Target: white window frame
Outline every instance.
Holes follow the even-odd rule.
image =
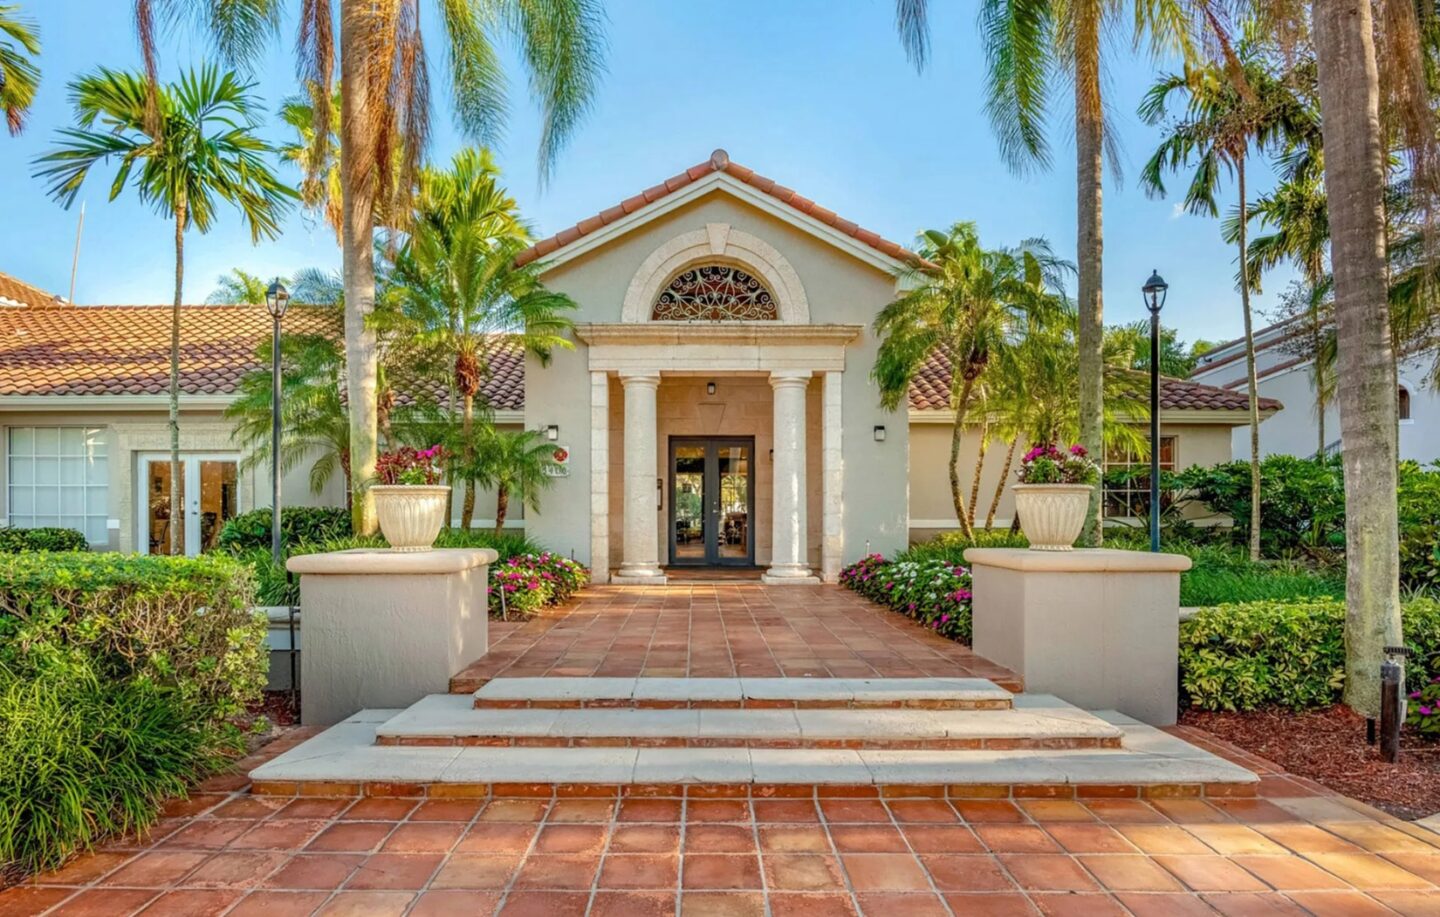
[[[110,429],[102,424],[19,424],[5,425],[3,432],[6,514],[4,525],[29,528],[34,526],[18,524],[14,496],[17,488],[29,487],[31,491],[31,512],[24,514],[32,519],[39,514],[34,512],[36,488],[43,486],[35,482],[32,469],[32,480],[28,485],[15,483],[13,459],[17,457],[13,451],[13,437],[16,431],[29,430],[33,436],[40,430],[56,430],[57,444],[64,430],[80,430],[84,438],[94,434],[102,441],[105,472],[101,483],[91,483],[87,480],[79,484],[56,483],[56,488],[79,487],[84,491],[84,512],[78,515],[82,522],[78,527],[91,546],[106,546],[109,541],[111,502],[110,487],[112,451]],[[91,540],[85,525],[92,519],[101,519],[105,527],[103,536],[98,540]],[[87,458],[87,455],[74,456],[58,451],[53,455],[37,455],[32,441],[31,452],[23,458]],[[57,505],[56,526],[66,528],[78,528],[66,523],[66,517],[77,515],[72,513],[62,513]],[[96,492],[104,492],[99,513],[91,511],[92,495]]]
[[[239,468],[241,461],[241,452],[182,452],[180,456],[184,476],[185,510],[185,556],[197,556],[200,552],[200,465],[207,461],[233,461],[237,467],[237,488],[239,484]],[[143,452],[136,455],[134,487],[134,516],[135,550],[140,553],[149,553],[149,521],[148,464],[155,462],[169,464],[170,456],[169,452]],[[242,511],[237,490],[236,512]]]

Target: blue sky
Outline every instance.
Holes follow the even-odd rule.
[[[913,72],[894,37],[890,0],[738,0],[722,3],[609,0],[609,69],[593,111],[564,152],[549,186],[540,187],[534,162],[539,121],[516,68],[508,129],[495,153],[525,214],[544,235],[569,225],[726,148],[732,158],[887,237],[907,244],[920,229],[973,219],[987,244],[1010,244],[1028,236],[1046,236],[1060,254],[1073,259],[1075,232],[1073,141],[1064,89],[1057,96],[1051,134],[1055,164],[1047,174],[1015,175],[1001,161],[982,108],[982,58],[970,4],[934,4],[934,55],[924,75]],[[1143,318],[1139,285],[1157,267],[1172,286],[1164,319],[1186,338],[1229,339],[1241,333],[1240,305],[1233,287],[1234,251],[1220,240],[1218,221],[1179,213],[1174,201],[1148,199],[1134,180],[1158,137],[1133,114],[1158,65],[1121,48],[1113,52],[1110,95],[1123,151],[1124,179],[1107,178],[1105,193],[1105,306],[1109,323]],[[0,136],[0,178],[6,218],[0,222],[0,269],[63,295],[68,289],[76,215],[49,200],[30,165],[71,117],[64,84],[94,66],[138,67],[129,0],[21,0],[42,29],[44,81],[28,129],[19,139]],[[109,172],[93,177],[81,197],[89,202],[75,298],[81,303],[168,303],[173,283],[169,224],[127,196],[107,203]],[[270,276],[307,266],[338,267],[339,254],[329,229],[304,215],[291,216],[282,239],[253,247],[238,219],[228,213],[209,235],[188,238],[186,300],[202,301],[231,266]],[[294,90],[293,23],[289,21],[253,78],[270,111]],[[436,104],[432,159],[445,159],[464,142],[451,127],[436,22],[428,15]],[[172,33],[164,41],[163,66],[169,75],[208,56],[202,40]],[[1290,274],[1277,271],[1256,303],[1262,314],[1275,306]],[[1268,187],[1268,171],[1252,175],[1252,187]],[[273,140],[283,137],[274,123],[265,128]]]

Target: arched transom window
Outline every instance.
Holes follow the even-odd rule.
[[[661,292],[655,301],[651,318],[656,321],[776,321],[779,317],[776,302],[770,290],[755,276],[737,267],[727,264],[707,264],[686,269],[674,278]]]

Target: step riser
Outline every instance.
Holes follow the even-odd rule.
[[[475,709],[695,709],[734,710],[738,709],[767,710],[845,709],[858,710],[1011,710],[1011,700],[973,700],[913,699],[889,701],[847,701],[746,699],[735,701],[634,700],[630,699],[546,700],[497,700],[477,698],[474,704]]]
[[[948,751],[1117,749],[1121,747],[1121,738],[988,738],[946,739],[941,738],[856,740],[852,739],[810,739],[655,737],[517,737],[495,736],[381,736],[376,737],[375,745],[397,747],[541,747],[565,748],[596,747],[655,748],[712,748]]]
[[[942,799],[958,801],[1060,799],[1159,799],[1255,797],[1257,783],[1172,784],[1080,784],[1056,783],[923,785],[913,784],[852,785],[830,784],[617,784],[423,783],[306,781],[254,781],[249,791],[255,795],[287,797],[503,798],[549,799],[570,798],[621,799],[625,798],[726,799]]]

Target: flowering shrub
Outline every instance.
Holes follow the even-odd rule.
[[[1440,677],[1433,677],[1420,688],[1409,693],[1406,725],[1423,735],[1432,736],[1440,735]]]
[[[971,637],[971,580],[968,568],[942,559],[888,562],[880,554],[871,554],[842,570],[840,580],[842,584],[917,621],[940,635],[968,644]]]
[[[1089,456],[1087,451],[1082,445],[1076,444],[1063,451],[1051,443],[1033,446],[1022,458],[1018,477],[1020,482],[1026,484],[1086,484],[1093,485],[1098,482],[1100,475],[1099,467]]]
[[[444,477],[444,464],[447,458],[447,453],[442,446],[437,445],[424,450],[406,446],[393,451],[382,453],[377,457],[376,474],[379,483],[385,485],[435,485],[441,483]]]
[[[546,551],[538,554],[523,554],[512,556],[492,569],[492,611],[500,610],[500,595],[504,595],[504,611],[529,615],[548,605],[558,605],[580,590],[589,581],[589,570],[582,565],[563,556]]]

